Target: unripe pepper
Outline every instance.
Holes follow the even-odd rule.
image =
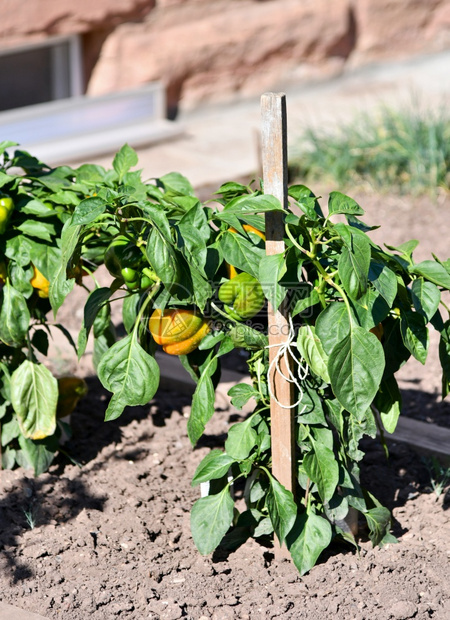
[[[264,306],[265,300],[263,289],[257,279],[247,273],[243,272],[237,275],[233,278],[223,283],[220,288],[218,294],[219,300],[223,302],[225,311],[233,318],[239,321],[254,317]]]
[[[116,278],[123,278],[122,270],[126,268],[136,269],[143,260],[143,256],[140,250],[124,235],[119,235],[110,243],[105,252],[104,257],[104,263],[109,272]]]
[[[14,203],[12,199],[7,196],[3,196],[5,197],[0,197],[0,234],[5,234],[9,220],[14,209]]]
[[[257,235],[266,242],[265,234],[254,227],[248,224],[243,224],[243,228],[246,232],[250,232]],[[234,266],[227,263],[226,264],[227,275],[229,279],[235,278],[238,272]],[[234,227],[230,227],[228,232],[236,233],[238,232]]]
[[[151,316],[149,320],[149,329],[156,343],[162,346],[165,352],[172,355],[185,355],[195,350],[206,335],[211,330],[208,322],[204,317],[194,310],[186,309],[167,309],[163,311],[160,309],[156,309]]]

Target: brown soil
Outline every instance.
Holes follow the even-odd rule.
[[[149,406],[130,409],[116,422],[102,423],[108,396],[91,372],[86,360],[81,366],[91,391],[72,416],[73,436],[66,448],[82,467],[71,463],[60,455],[47,473],[35,479],[28,470],[3,471],[0,486],[0,601],[42,614],[49,619],[106,620],[117,617],[135,620],[152,619],[232,620],[275,618],[319,620],[400,620],[408,618],[446,620],[450,617],[450,589],[448,567],[450,552],[450,492],[438,496],[431,489],[430,471],[420,456],[410,449],[392,442],[388,461],[376,439],[364,441],[363,484],[393,511],[393,532],[400,542],[372,550],[361,522],[360,552],[336,542],[307,576],[300,577],[289,560],[275,561],[273,550],[249,541],[232,554],[222,551],[201,558],[190,536],[189,512],[200,491],[189,484],[198,463],[212,447],[222,447],[229,424],[237,419],[232,409],[217,411],[197,449],[191,448],[185,431],[190,402],[187,396],[161,391]],[[367,211],[367,223],[382,223],[383,238],[393,245],[414,237],[421,240],[416,260],[427,259],[432,251],[442,258],[448,258],[448,203],[389,197],[355,197]],[[431,354],[428,365],[412,364],[400,372],[406,415],[450,427],[449,403],[439,401],[440,375],[437,356]],[[71,305],[60,318],[76,324],[80,313]],[[66,360],[67,369],[74,363]]]

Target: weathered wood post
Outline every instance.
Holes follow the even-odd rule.
[[[287,205],[287,122],[285,93],[264,93],[261,99],[262,123],[261,141],[264,193],[274,195],[286,209]],[[269,380],[276,399],[271,398],[270,409],[271,415],[272,471],[277,480],[289,490],[294,492],[294,410],[289,408],[293,401],[292,384],[285,380],[274,367]],[[275,312],[269,303],[268,316],[269,354],[271,363],[277,355],[280,346],[286,342],[290,328],[287,312],[287,308],[284,304]],[[282,212],[268,212],[265,217],[266,229],[266,255],[272,255],[284,252],[284,225]],[[284,375],[288,377],[288,370],[285,359],[281,356],[279,362],[279,368]]]

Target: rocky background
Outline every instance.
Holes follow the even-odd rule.
[[[204,101],[216,101],[259,94],[267,89],[282,88],[289,84],[313,81],[338,75],[344,71],[376,62],[394,60],[443,51],[450,48],[450,0],[293,0],[98,0],[94,3],[90,0],[34,0],[30,2],[3,0],[0,7],[0,49],[40,40],[53,35],[81,34],[86,92],[97,95],[135,87],[159,79],[166,87],[169,109],[175,110],[179,102],[188,107]]]

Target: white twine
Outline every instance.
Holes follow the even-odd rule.
[[[267,348],[279,347],[277,354],[271,362],[268,371],[268,387],[270,396],[281,408],[288,409],[293,409],[299,405],[303,396],[303,390],[299,382],[303,381],[306,377],[309,371],[308,364],[303,362],[293,351],[291,346],[295,339],[295,333],[292,318],[289,314],[289,332],[286,341],[281,344],[277,344],[267,345]],[[270,380],[273,371],[273,383],[275,383],[275,378],[277,371],[284,380],[296,386],[299,392],[299,398],[296,403],[288,405],[281,403],[276,396],[272,388],[271,379]],[[280,367],[280,360],[284,358],[285,365],[288,371],[288,377],[284,374]],[[289,358],[293,359],[297,366],[297,376],[292,372]]]

